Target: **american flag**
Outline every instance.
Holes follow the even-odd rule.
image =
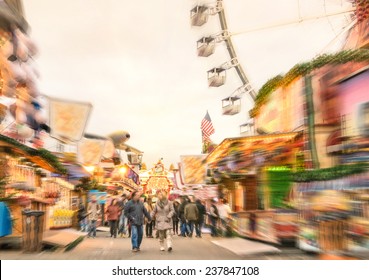
[[[202,137],[204,142],[205,141],[210,141],[210,135],[214,134],[215,131],[213,126],[212,123],[209,113],[207,112],[204,118],[201,123]]]

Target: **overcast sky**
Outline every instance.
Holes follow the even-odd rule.
[[[39,46],[40,53],[36,60],[41,75],[40,88],[44,94],[74,100],[91,102],[94,108],[86,130],[91,133],[105,135],[117,130],[128,130],[132,136],[128,143],[144,152],[144,161],[150,166],[162,156],[167,165],[178,162],[181,155],[201,153],[201,138],[200,123],[208,109],[216,132],[212,138],[218,144],[225,138],[239,136],[239,125],[248,121],[247,112],[252,106],[251,100],[245,95],[242,101],[242,113],[235,116],[221,116],[221,100],[231,94],[241,83],[234,69],[227,71],[227,84],[219,88],[208,88],[206,71],[229,60],[225,45],[219,44],[214,55],[208,58],[198,58],[196,54],[196,41],[204,35],[213,34],[220,31],[218,16],[213,16],[205,26],[198,28],[190,28],[189,11],[197,1],[185,0],[88,0],[24,0],[26,16],[32,28],[31,35]],[[344,16],[339,16],[255,32],[246,32],[253,28],[272,25],[337,11],[348,7],[342,0],[281,0],[277,1],[225,0],[225,9],[230,31],[241,33],[233,38],[238,57],[256,89],[272,76],[286,71],[297,62],[315,57],[334,38],[347,23]],[[216,1],[205,1],[211,4]]]

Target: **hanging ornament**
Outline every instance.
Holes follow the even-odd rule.
[[[28,36],[20,30],[18,29],[16,29],[15,32],[16,35],[19,40],[27,47],[29,55],[31,56],[35,56],[38,52],[38,49],[35,42]]]
[[[18,124],[22,124],[26,123],[27,119],[27,117],[25,113],[22,109],[18,108],[16,110],[16,121]]]
[[[35,116],[34,114],[35,119],[38,124],[45,124],[47,120],[47,118],[45,110],[39,109],[41,110],[36,111]]]
[[[7,59],[9,57],[13,54],[14,47],[12,43],[8,38],[5,43],[1,46],[0,50],[0,54],[3,58]]]
[[[38,86],[36,82],[37,81],[31,83],[27,83],[28,93],[31,97],[35,98],[39,97],[40,93]]]
[[[9,87],[9,86],[4,84],[4,85],[1,90],[1,92],[2,96],[10,98],[14,98],[16,92],[14,87]]]
[[[22,109],[22,110],[26,108],[26,104],[25,103],[22,99],[18,98],[16,101],[17,110],[18,109]]]
[[[17,128],[17,133],[20,138],[26,140],[24,139],[28,139],[34,136],[34,131],[26,125],[18,125]]]
[[[19,60],[23,62],[27,62],[28,58],[29,58],[28,49],[24,43],[20,40],[18,40],[17,46],[16,55]]]
[[[26,74],[18,61],[11,62],[13,61],[8,61],[5,66],[11,78],[17,82],[25,82],[27,77]]]

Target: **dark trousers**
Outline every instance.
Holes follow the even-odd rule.
[[[178,234],[178,230],[179,222],[178,220],[173,220],[173,232],[174,234]]]
[[[148,221],[145,227],[146,235],[146,237],[152,237],[153,235],[153,221],[149,222]]]
[[[181,227],[180,225],[181,234],[184,238],[188,233],[187,225],[185,221],[181,221]]]
[[[211,236],[217,236],[217,218],[210,216],[209,219],[210,217],[211,229]]]
[[[197,221],[196,225],[195,223],[196,236],[201,237],[201,232],[204,222],[205,221]]]
[[[115,237],[117,236],[118,222],[117,220],[110,220],[109,222],[110,228],[110,232],[112,238],[114,236]]]
[[[195,225],[196,221],[188,221],[187,225],[188,233],[189,231],[189,236],[192,237],[194,229],[195,229]]]

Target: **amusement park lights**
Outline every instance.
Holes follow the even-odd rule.
[[[93,166],[84,166],[84,168],[88,173],[93,174],[93,173],[95,169],[95,167]]]

